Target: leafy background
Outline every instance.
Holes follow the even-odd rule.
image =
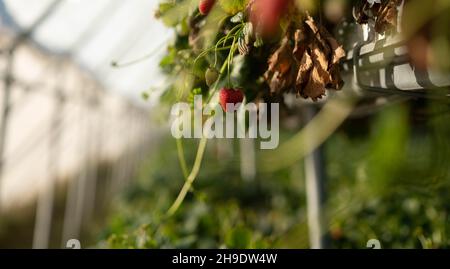
[[[365,248],[367,240],[374,238],[379,239],[383,248],[449,248],[450,176],[448,162],[450,146],[447,139],[450,135],[448,105],[437,102],[412,101],[386,107],[371,116],[347,121],[326,143],[327,202],[326,209],[328,222],[327,229],[333,248]],[[175,141],[168,139],[160,148],[157,157],[149,159],[147,164],[142,166],[137,185],[130,188],[117,205],[101,238],[99,245],[115,248],[309,248],[306,214],[303,162],[275,173],[259,173],[254,181],[244,181],[240,176],[238,154],[226,159],[218,158],[214,143],[209,144],[199,178],[180,211],[172,218],[167,219],[163,217],[167,209],[178,193],[183,178],[178,162]],[[197,141],[186,141],[188,161],[193,161]],[[282,137],[290,137],[294,131],[284,131]]]

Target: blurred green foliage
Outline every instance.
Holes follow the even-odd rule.
[[[391,105],[375,115],[360,120],[347,122],[326,144],[326,170],[328,175],[327,190],[328,197],[326,211],[328,218],[328,230],[333,248],[365,248],[367,240],[374,238],[380,240],[383,248],[446,248],[450,246],[449,230],[450,194],[450,169],[448,164],[450,156],[449,105],[432,102],[425,106],[422,102],[410,102],[403,104]],[[110,219],[110,226],[105,230],[100,245],[115,248],[308,248],[308,233],[305,200],[304,173],[302,164],[270,174],[259,173],[255,181],[246,181],[240,178],[238,144],[232,144],[235,154],[227,157],[217,151],[217,141],[209,143],[200,175],[180,211],[174,217],[166,219],[164,215],[183,183],[183,178],[177,157],[175,141],[169,138],[143,167],[136,184],[123,196]],[[193,162],[197,141],[185,141],[187,160]],[[282,140],[293,135],[289,131],[283,131]]]
[[[450,133],[448,106],[433,102],[428,113],[431,117],[415,123],[405,106],[394,106],[381,113],[372,125],[369,141],[354,141],[340,134],[334,141],[345,155],[350,151],[352,156],[350,160],[346,158],[332,158],[334,149],[330,144],[328,148],[330,177],[336,180],[330,180],[330,185],[331,195],[329,202],[331,234],[334,238],[335,245],[339,247],[355,247],[355,241],[361,244],[369,238],[378,238],[385,248],[449,248],[450,242],[447,234],[450,227],[449,217],[450,171],[449,165],[450,151],[448,138]]]

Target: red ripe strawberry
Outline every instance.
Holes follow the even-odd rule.
[[[217,0],[200,0],[199,5],[199,10],[202,15],[208,15],[209,13],[212,9],[216,1]]]
[[[288,7],[292,0],[256,0],[253,4],[250,14],[250,18],[251,22],[255,25],[262,35],[266,36],[270,36],[276,33],[280,25],[280,21],[287,11]]]
[[[230,89],[228,88],[223,88],[222,90],[221,88],[219,99],[220,97],[220,104],[225,112],[229,112],[227,110],[227,104],[233,104],[235,105],[243,102],[244,96],[241,90]]]

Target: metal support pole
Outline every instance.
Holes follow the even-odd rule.
[[[6,142],[6,138],[8,126],[8,122],[10,107],[10,102],[11,90],[13,83],[13,66],[14,54],[17,48],[38,28],[39,28],[64,1],[65,0],[55,0],[50,3],[48,7],[37,19],[32,25],[31,27],[16,37],[11,46],[6,50],[8,55],[5,74],[4,85],[4,94],[2,102],[2,111],[0,126],[0,193],[1,195],[1,181],[3,173],[5,158],[4,160],[4,155]],[[2,213],[1,196],[0,196],[0,214]]]
[[[49,155],[48,159],[49,179],[50,182],[44,186],[44,190],[39,193],[37,204],[37,208],[34,232],[33,245],[33,249],[48,249],[50,245],[50,241],[52,226],[52,220],[56,181],[58,176],[58,162],[60,158],[60,144],[61,132],[60,128],[62,121],[64,102],[63,91],[57,88],[55,99],[56,104],[55,105],[51,126],[49,142]]]
[[[75,179],[68,182],[68,186],[66,200],[65,210],[63,223],[62,240],[61,244],[63,248],[66,247],[68,240],[73,239],[79,239],[77,238],[73,238],[74,230],[73,225],[74,227],[74,215],[76,210],[77,202],[78,189],[79,189],[78,185],[81,184]]]
[[[137,145],[136,141],[137,137],[137,128],[136,111],[131,107],[129,107],[128,110],[129,111],[128,115],[131,115],[128,132],[129,132],[129,137],[127,138],[126,155],[124,166],[125,177],[123,181],[122,189],[125,189],[129,187],[134,179],[135,172],[136,168],[136,155]]]
[[[2,99],[2,106],[0,128],[0,215],[2,212],[2,205],[1,201],[2,197],[1,195],[2,189],[2,178],[5,160],[4,154],[5,150],[7,130],[10,108],[10,102],[11,90],[13,83],[12,74],[13,70],[13,66],[15,46],[8,51],[4,83],[4,93]]]
[[[83,225],[88,226],[95,215],[98,170],[100,163],[101,145],[103,137],[102,128],[102,119],[99,114],[100,108],[98,97],[96,96],[90,100],[89,105],[91,118],[88,123],[89,136],[87,141],[88,149],[88,156],[86,160],[87,178],[84,203],[83,216]]]
[[[241,176],[243,180],[248,181],[250,182],[255,180],[256,176],[256,157],[255,140],[251,138],[245,138],[239,140],[240,149],[241,165],[240,163],[241,172]]]
[[[68,191],[66,201],[66,206],[64,216],[62,240],[62,247],[65,247],[67,242],[72,239],[80,240],[86,191],[87,181],[90,180],[86,163],[89,158],[89,154],[91,151],[90,145],[88,142],[91,135],[89,112],[89,105],[85,103],[80,105],[79,117],[80,129],[79,139],[80,155],[80,174],[73,181],[69,183]]]
[[[325,192],[325,188],[326,176],[324,158],[323,146],[321,146],[305,158],[306,193],[307,199],[307,208],[308,220],[309,234],[310,248],[315,249],[320,249],[329,248],[329,242],[326,227],[326,219],[324,210],[326,197]],[[316,108],[312,106],[308,106],[306,109],[307,121],[311,120],[316,115]]]
[[[122,137],[126,138],[127,142],[125,146],[123,155],[119,158],[114,166],[112,174],[111,185],[111,193],[113,196],[118,192],[123,190],[128,186],[130,179],[131,166],[133,165],[131,158],[131,155],[133,151],[133,146],[135,138],[134,116],[131,107],[126,107],[126,114],[133,118],[124,124],[127,124],[121,128],[126,128],[127,132],[124,136],[122,133]]]

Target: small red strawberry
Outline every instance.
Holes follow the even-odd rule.
[[[220,97],[220,104],[225,112],[229,112],[227,110],[227,104],[233,104],[235,105],[243,102],[244,96],[242,91],[240,90],[231,89],[227,88],[223,88],[222,90],[221,88],[219,99]]]
[[[280,26],[281,19],[285,16],[289,6],[292,2],[292,0],[260,0],[253,2],[250,12],[250,19],[253,24],[257,29],[263,36],[271,36],[275,34],[278,30]]]
[[[217,0],[200,0],[199,5],[199,10],[202,15],[208,15],[212,9],[216,1]]]

